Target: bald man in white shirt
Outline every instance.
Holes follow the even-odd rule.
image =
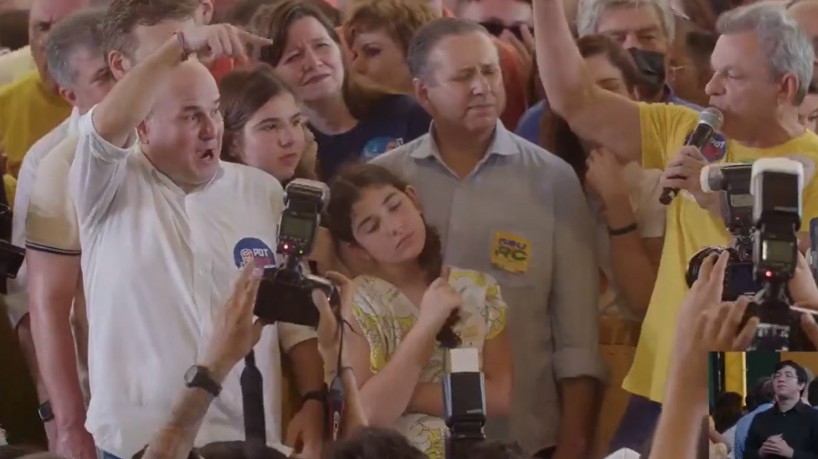
[[[269,44],[266,40],[248,35],[228,25],[190,27],[172,37],[120,79],[108,96],[80,120],[78,149],[69,175],[69,188],[76,207],[80,229],[83,281],[88,304],[91,399],[86,425],[106,458],[130,457],[147,443],[184,383],[183,375],[202,359],[207,336],[213,331],[212,315],[226,299],[244,261],[242,255],[250,249],[259,268],[275,264],[276,226],[283,207],[282,185],[261,170],[219,161],[223,129],[217,84],[204,66],[195,59],[185,60],[191,51],[210,49],[209,57],[225,56],[244,57],[244,43]],[[281,445],[280,346],[294,362],[296,382],[305,402],[292,423],[301,427],[302,455],[317,459],[323,437],[323,406],[314,395],[323,389],[323,369],[313,329],[280,323],[266,327],[254,355],[265,384],[264,407],[268,445]],[[234,368],[207,368],[205,372],[228,374],[218,395],[201,426],[195,446],[213,442],[244,440],[242,397],[239,379],[243,363]]]

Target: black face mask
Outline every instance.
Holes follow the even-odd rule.
[[[631,55],[643,79],[642,86],[646,88],[651,95],[655,96],[662,90],[665,84],[666,75],[665,70],[665,54],[653,51],[647,51],[636,48],[631,48],[627,50]]]
[[[482,26],[492,35],[496,37],[500,37],[505,30],[510,31],[518,40],[523,41],[522,33],[520,29],[521,26],[509,26],[499,22],[495,21],[486,21],[478,23]],[[533,29],[530,27],[528,27],[529,31],[533,34]]]

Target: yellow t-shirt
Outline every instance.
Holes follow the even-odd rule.
[[[8,160],[8,169],[11,174],[16,177],[24,155],[34,143],[62,122],[70,115],[71,107],[64,99],[45,88],[37,71],[33,71],[7,85],[0,88],[0,133]]]
[[[31,53],[30,45],[24,47],[0,56],[0,86],[8,84],[33,70],[36,70],[36,64]]]
[[[3,180],[4,190],[9,203],[9,206],[12,207],[14,202],[17,182],[13,176],[7,174],[3,174]]]
[[[708,246],[727,246],[730,241],[730,236],[720,218],[701,208],[689,194],[682,192],[667,209],[665,240],[657,279],[642,329],[633,364],[622,386],[628,392],[662,402],[675,335],[677,313],[688,291],[685,275],[689,259],[701,249]],[[683,144],[685,139],[698,121],[698,113],[686,107],[662,104],[640,104],[643,167],[664,169]],[[795,153],[807,157],[818,165],[818,136],[811,132],[806,133],[779,146],[762,149],[748,148],[728,139],[726,146],[726,155],[716,162],[729,163],[746,162],[763,157],[781,157]],[[803,194],[802,231],[808,231],[810,218],[818,217],[818,182],[814,178],[806,183]]]

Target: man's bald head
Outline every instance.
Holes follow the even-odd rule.
[[[176,67],[163,83],[149,116],[140,126],[138,130],[143,151],[156,167],[184,189],[196,187],[211,180],[218,170],[223,132],[223,122],[219,108],[219,92],[214,78],[205,66],[193,58]]]
[[[203,63],[195,59],[190,59],[181,63],[172,71],[163,88],[164,93],[157,98],[157,101],[178,99],[193,98],[207,94],[218,94],[218,86],[212,74]]]

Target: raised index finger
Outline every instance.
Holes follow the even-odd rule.
[[[249,44],[257,45],[261,46],[266,45],[272,45],[273,43],[272,39],[262,37],[248,32],[240,28],[236,28],[238,36],[245,42]]]
[[[726,250],[722,251],[712,269],[709,277],[706,281],[711,289],[715,289],[714,293],[718,293],[719,299],[720,301],[723,288],[726,267],[730,258],[730,252]]]

